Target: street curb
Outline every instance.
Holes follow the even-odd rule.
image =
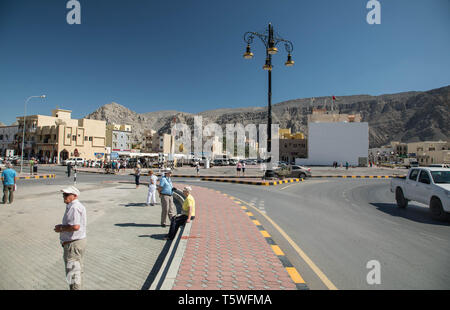
[[[406,177],[402,175],[395,175],[389,176],[383,175],[385,176],[364,175],[356,175],[358,176],[350,175],[324,175],[322,176],[312,176],[309,178],[353,178],[351,179],[360,178],[379,179],[399,178]]]
[[[226,176],[224,175],[212,176],[198,175],[200,176],[194,175],[172,175],[172,178],[176,178],[174,177],[181,178],[243,178],[239,176]],[[245,176],[245,178],[262,178],[262,176]]]
[[[54,174],[50,174],[48,175],[31,176],[24,176],[18,177],[19,180],[23,180],[36,179],[45,179],[54,178],[57,176]]]
[[[230,183],[245,184],[254,185],[269,186],[273,186],[282,184],[293,183],[303,182],[305,180],[303,179],[291,179],[276,181],[264,181],[258,182],[252,181],[248,181],[230,180],[218,178],[202,178],[201,180],[205,181],[224,182]]]
[[[156,276],[155,279],[149,289],[150,290],[170,290],[172,289],[180,267],[187,244],[190,233],[192,222],[191,223],[187,223],[179,228],[175,237],[172,241],[168,252],[163,262],[161,267]],[[174,196],[179,200],[184,201],[184,197],[180,194],[176,192]]]
[[[308,286],[297,270],[292,264],[281,249],[275,242],[272,238],[270,234],[266,231],[262,225],[256,218],[248,209],[246,205],[241,205],[241,201],[237,200],[233,197],[226,194],[223,194],[237,204],[241,209],[249,218],[264,238],[268,244],[272,249],[274,253],[280,261],[294,283],[295,283],[297,290],[309,290]]]

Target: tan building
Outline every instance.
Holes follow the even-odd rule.
[[[307,152],[307,141],[303,133],[299,132],[295,133],[291,133],[291,129],[289,128],[287,129],[279,129],[279,159],[288,163],[295,163],[295,158],[306,158],[308,153]]]
[[[427,141],[407,143],[402,143],[394,140],[391,144],[394,151],[397,156],[403,157],[407,157],[416,158],[420,165],[424,166],[432,164],[444,164],[450,163],[450,141]]]
[[[334,113],[330,112],[325,109],[313,109],[312,114],[308,114],[308,123],[313,122],[323,122],[327,123],[334,122],[361,122],[361,115],[359,114],[352,115],[350,114],[342,114]]]
[[[164,134],[160,135],[154,134],[152,138],[152,148],[153,152],[158,153],[162,153],[167,154],[175,152],[174,148],[174,144],[175,140],[174,141],[174,136],[168,134]]]
[[[106,121],[86,119],[72,119],[70,110],[56,109],[52,111],[52,116],[38,115],[26,116],[24,158],[34,157],[51,160],[58,163],[70,157],[80,157],[86,159],[103,159],[105,154],[106,139],[105,135],[106,131]],[[23,129],[23,117],[16,117],[19,124],[19,134]],[[20,154],[22,135],[18,134],[19,140],[18,146]]]
[[[143,136],[141,147],[141,151],[145,153],[152,153],[153,151],[153,136],[156,135],[156,131],[154,130],[145,130]]]

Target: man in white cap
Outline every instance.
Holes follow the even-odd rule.
[[[64,251],[63,257],[66,271],[66,278],[70,286],[70,290],[79,290],[82,286],[83,260],[86,246],[86,226],[87,222],[86,217],[86,210],[85,208],[78,199],[80,192],[75,186],[70,186],[60,191],[63,195],[64,202],[66,205],[66,209],[63,217],[62,224],[56,225],[54,229],[55,232],[60,233],[60,241]]]

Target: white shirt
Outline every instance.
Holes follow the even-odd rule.
[[[156,189],[157,182],[158,180],[157,176],[153,174],[150,178],[150,182],[149,187],[152,189]],[[153,180],[153,185],[152,183]]]
[[[77,199],[66,205],[66,210],[62,221],[62,225],[70,225],[72,226],[77,225],[81,226],[78,231],[68,232],[65,231],[60,233],[60,241],[63,242],[77,240],[86,238],[86,227],[87,223],[86,216],[86,210],[85,208],[78,199]]]

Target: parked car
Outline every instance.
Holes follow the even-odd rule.
[[[230,164],[228,160],[226,159],[215,159],[213,162],[214,165],[217,166],[228,166]]]
[[[412,168],[410,169],[406,178],[394,178],[391,180],[390,189],[393,194],[394,192],[398,208],[406,208],[409,201],[414,201],[428,205],[433,218],[439,220],[444,220],[450,218],[450,168],[420,167],[422,168]]]
[[[78,165],[76,166],[80,165],[80,166],[84,164],[85,160],[84,159],[79,157],[74,157],[76,158],[70,158],[64,161],[63,160],[63,165],[68,165],[70,163],[72,165]]]
[[[237,165],[238,161],[237,159],[229,159],[229,165],[233,166]]]
[[[288,173],[284,173],[282,174],[286,177],[296,178],[300,178],[305,179],[312,176],[311,169],[303,166],[295,165],[288,165],[282,164],[278,167],[280,168],[275,169],[275,173],[276,173],[282,170],[288,170]]]

